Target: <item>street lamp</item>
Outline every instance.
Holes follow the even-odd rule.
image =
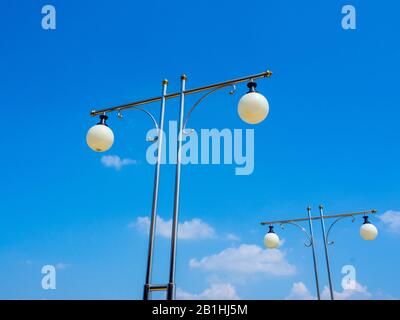
[[[162,154],[159,150],[163,150],[163,133],[165,113],[166,97],[168,82],[165,78],[162,82],[162,95],[155,101],[161,101],[159,124],[152,113],[145,109],[139,107],[140,103],[133,104],[128,108],[130,109],[140,111],[147,115],[152,121],[157,131],[156,137],[148,138],[148,141],[152,142],[156,141],[157,145],[157,159],[155,168],[153,190],[152,205],[150,222],[149,241],[145,283],[144,288],[144,299],[148,300],[151,290],[165,290],[167,286],[155,286],[151,287],[152,263],[154,247],[155,228],[156,224],[160,174]],[[98,152],[104,152],[111,148],[114,140],[114,137],[113,133],[106,123],[108,116],[106,116],[106,112],[118,111],[119,118],[122,118],[121,112],[122,108],[117,107],[97,112],[92,110],[91,115],[94,116],[100,114],[100,122],[96,125],[89,129],[86,140],[90,148]],[[128,109],[127,107],[123,109]]]
[[[87,133],[86,139],[87,143],[91,149],[97,152],[103,152],[109,150],[113,144],[114,140],[114,135],[112,130],[107,126],[106,121],[109,117],[105,115],[100,115],[100,122],[89,129]]]
[[[363,216],[364,222],[360,228],[360,233],[361,237],[365,240],[373,240],[377,237],[378,233],[378,231],[376,227],[368,220],[368,216]]]
[[[286,220],[270,221],[261,222],[261,225],[269,225],[269,231],[264,238],[264,243],[267,248],[276,248],[279,243],[279,238],[273,230],[273,224],[279,224],[282,229],[284,225],[289,224],[296,226],[299,229],[307,236],[308,240],[305,244],[306,247],[311,247],[312,249],[314,270],[317,295],[318,300],[320,300],[320,290],[318,276],[317,262],[315,250],[315,244],[312,221],[315,220],[320,220],[322,229],[325,256],[326,262],[331,300],[334,300],[333,290],[329,257],[327,245],[331,245],[335,243],[329,240],[329,235],[334,225],[339,221],[344,218],[352,217],[352,222],[355,222],[355,215],[363,215],[364,222],[360,229],[360,235],[365,240],[374,240],[378,233],[377,229],[368,219],[368,214],[374,214],[378,211],[373,210],[358,212],[338,214],[324,216],[323,211],[323,206],[320,204],[319,209],[320,217],[311,217],[311,208],[307,207],[308,217],[306,218],[302,218]],[[335,218],[335,219],[326,232],[325,227],[325,220]],[[308,221],[309,227],[309,232],[303,227],[296,222]]]
[[[238,107],[238,113],[241,119],[245,122],[251,124],[257,124],[263,121],[267,116],[269,112],[269,104],[266,98],[255,90],[257,84],[253,81],[248,83],[249,92],[242,97],[239,102]]]
[[[113,107],[92,111],[90,116],[95,116],[100,115],[101,122],[90,129],[87,136],[87,143],[94,150],[99,152],[108,150],[112,145],[114,138],[111,129],[108,128],[105,122],[107,118],[106,114],[116,111],[120,113],[121,111],[129,109],[134,109],[142,111],[151,117],[158,131],[157,138],[157,150],[158,154],[154,182],[152,211],[150,221],[149,244],[146,274],[146,279],[144,290],[143,299],[148,300],[152,291],[167,291],[167,299],[171,300],[175,299],[175,273],[180,193],[182,145],[183,137],[186,133],[185,131],[186,125],[192,113],[199,104],[207,97],[211,94],[221,89],[231,86],[235,89],[229,92],[233,94],[236,88],[236,84],[248,82],[249,92],[240,99],[238,107],[238,112],[241,119],[250,124],[257,124],[263,121],[267,117],[269,110],[268,100],[256,91],[255,79],[268,78],[273,74],[269,70],[261,73],[187,90],[186,89],[186,75],[181,75],[181,91],[175,93],[167,94],[166,91],[168,81],[163,80],[163,94],[159,97],[151,98]],[[155,285],[151,283],[152,264],[157,212],[158,190],[161,159],[163,147],[163,133],[164,115],[166,100],[180,97],[180,102],[178,123],[179,131],[177,139],[177,157],[175,179],[174,198],[174,202],[172,222],[169,280],[168,284]],[[139,106],[151,103],[161,101],[160,122],[159,126],[151,113],[144,109],[139,108]],[[185,116],[185,96],[201,92],[205,92],[192,107]]]
[[[269,230],[267,234],[265,235],[264,240],[264,246],[270,249],[274,249],[279,247],[280,240],[278,236],[274,231],[273,228],[275,228],[271,225],[270,227],[269,225]]]

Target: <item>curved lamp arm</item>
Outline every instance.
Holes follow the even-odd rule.
[[[345,216],[337,218],[335,221],[333,221],[329,228],[328,228],[326,236],[326,241],[329,245],[333,245],[334,243],[334,241],[330,241],[329,239],[329,235],[332,228],[337,222],[345,218],[351,217],[352,219],[352,223],[356,222],[355,221],[355,217],[352,215],[350,216]]]
[[[236,92],[236,86],[234,85],[228,84],[226,85],[222,85],[215,88],[207,92],[196,101],[196,102],[191,108],[185,118],[183,126],[183,131],[185,131],[187,123],[192,113],[201,102],[207,97],[213,93],[223,88],[230,86],[232,86],[232,90],[228,93],[232,95]]]
[[[295,226],[299,229],[307,236],[308,242],[307,241],[303,244],[307,247],[313,246],[312,245],[312,239],[308,232],[307,232],[305,228],[298,224],[294,222],[285,222],[280,224],[281,229],[284,229],[284,225],[286,224],[290,224]]]
[[[130,109],[140,111],[146,114],[152,121],[154,125],[157,132],[157,135],[153,137],[149,137],[148,136],[147,141],[153,142],[157,140],[159,136],[159,127],[158,123],[152,113],[147,110],[140,107],[135,106]],[[118,112],[118,116],[121,120],[122,116],[121,111]]]

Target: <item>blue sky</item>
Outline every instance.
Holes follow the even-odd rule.
[[[2,128],[0,167],[0,299],[141,299],[148,237],[141,227],[151,208],[153,167],[147,163],[145,134],[152,124],[144,115],[134,111],[126,112],[120,122],[114,114],[108,121],[116,136],[114,147],[105,154],[136,161],[119,169],[104,166],[100,155],[90,151],[85,142],[86,131],[96,121],[88,115],[91,109],[114,105],[160,95],[162,78],[170,79],[169,92],[178,91],[180,74],[188,74],[188,88],[270,70],[274,72],[273,78],[258,81],[258,88],[270,101],[270,115],[258,126],[246,125],[237,116],[236,105],[246,86],[240,85],[234,97],[221,92],[209,98],[194,114],[190,123],[193,128],[255,128],[255,170],[251,176],[236,176],[232,165],[189,165],[183,167],[180,221],[193,229],[197,239],[181,239],[178,244],[177,283],[181,297],[189,298],[225,297],[249,299],[278,299],[315,296],[310,249],[304,248],[302,235],[289,227],[279,233],[285,242],[278,252],[261,250],[265,229],[259,225],[260,220],[294,218],[305,215],[305,207],[311,203],[315,214],[319,203],[325,203],[326,214],[377,208],[379,217],[371,219],[381,231],[375,242],[365,242],[357,235],[361,220],[340,222],[332,234],[337,243],[330,248],[335,291],[343,298],[400,298],[398,245],[400,239],[399,102],[398,81],[400,48],[398,40],[398,5],[391,1],[350,1],[357,11],[357,30],[343,30],[341,25],[343,1],[252,1],[210,1],[192,2],[166,1],[2,1],[0,56]],[[165,164],[162,169],[159,211],[165,229],[172,214],[174,166]],[[169,239],[162,231],[157,238],[154,283],[165,283],[168,275]],[[341,290],[341,267],[349,264],[356,268],[359,290],[353,294]],[[57,267],[57,290],[43,290],[41,268],[48,263]],[[43,30],[41,9],[44,4],[53,4],[57,11],[57,30]],[[321,284],[327,286],[319,224],[315,224]],[[176,100],[168,104],[166,120],[174,120],[179,113]],[[155,104],[147,107],[157,115],[159,105]],[[248,267],[255,264],[260,264],[260,271]]]

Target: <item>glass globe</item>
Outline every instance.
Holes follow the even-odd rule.
[[[361,237],[365,240],[373,240],[377,237],[378,233],[378,231],[377,229],[372,223],[368,222],[366,223],[364,223],[360,228],[360,233]]]
[[[259,93],[254,91],[250,91],[250,92],[244,95],[240,100],[238,104],[238,113],[240,118],[245,122],[251,124],[257,124],[263,121],[267,116],[269,112],[269,104],[267,100],[264,96]]]
[[[279,246],[280,240],[277,234],[273,231],[273,227],[271,225],[270,230],[265,236],[264,239],[264,244],[266,248],[272,249],[276,248]]]
[[[100,116],[100,122],[96,125],[90,128],[87,133],[86,140],[89,147],[93,150],[97,152],[103,152],[109,150],[113,144],[114,140],[114,135],[112,131],[105,123],[105,120],[109,117],[102,115],[104,116]]]

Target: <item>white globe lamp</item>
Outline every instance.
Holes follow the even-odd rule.
[[[273,226],[269,226],[269,232],[265,235],[264,240],[264,244],[266,248],[272,249],[276,248],[279,246],[280,240],[278,236],[273,230]]]
[[[261,122],[268,116],[269,110],[269,104],[266,98],[255,90],[257,84],[252,81],[248,83],[249,92],[242,97],[239,101],[238,106],[238,113],[240,118],[245,122],[251,124],[257,124]]]
[[[362,226],[360,228],[360,233],[361,237],[365,240],[373,240],[377,237],[378,233],[378,231],[376,227],[371,223],[368,220],[368,216],[364,216],[364,222]]]
[[[88,130],[86,138],[86,142],[91,149],[97,152],[103,152],[109,150],[113,144],[114,140],[114,135],[111,129],[107,126],[106,121],[109,117],[105,115],[100,115],[100,122]]]

